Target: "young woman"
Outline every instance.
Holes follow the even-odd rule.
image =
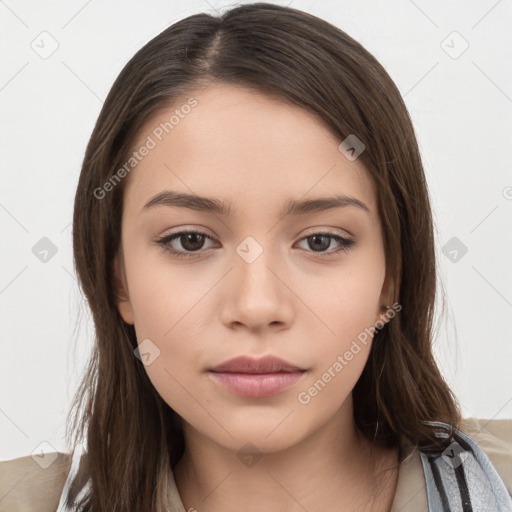
[[[461,419],[458,404],[439,371],[431,351],[436,274],[433,222],[425,177],[411,121],[399,92],[381,65],[359,44],[330,23],[295,9],[262,3],[236,7],[218,17],[200,13],[174,24],[145,45],[123,69],[109,93],[87,147],[76,195],[73,227],[76,270],[93,315],[96,331],[96,347],[68,425],[72,451],[5,498],[38,502],[37,510],[82,511],[285,511],[512,511],[512,420]],[[28,468],[29,458],[3,463],[4,482]],[[33,484],[44,480],[47,489],[45,506]]]

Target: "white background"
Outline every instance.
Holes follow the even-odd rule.
[[[49,442],[54,449],[65,451],[64,436],[65,417],[89,352],[94,328],[79,292],[73,270],[71,231],[73,199],[84,151],[103,101],[122,67],[140,47],[174,22],[195,13],[222,11],[231,3],[216,1],[78,1],[47,2],[0,0],[0,224],[1,230],[0,259],[0,460],[30,454],[41,442]],[[422,152],[433,204],[441,281],[446,289],[448,317],[440,318],[435,350],[444,374],[461,402],[464,416],[512,418],[512,169],[512,30],[512,0],[458,2],[410,0],[370,0],[306,1],[294,0],[291,5],[332,22],[364,45],[383,64],[401,91],[413,119]],[[35,257],[31,248],[44,236],[56,245],[58,252],[45,264]],[[44,60],[32,48],[45,30],[59,43],[56,51]],[[443,254],[441,248],[455,236],[469,251],[455,263]],[[464,46],[463,37],[470,47],[454,59]]]

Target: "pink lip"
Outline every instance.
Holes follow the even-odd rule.
[[[212,378],[220,385],[239,395],[249,397],[265,397],[274,395],[291,386],[304,374],[306,370],[274,356],[267,355],[261,358],[252,358],[245,356],[233,358],[208,371]]]
[[[239,395],[247,397],[266,397],[274,395],[294,384],[304,373],[304,371],[281,372],[256,374],[250,373],[216,372],[209,371],[212,378],[222,386]]]
[[[271,355],[267,355],[259,358],[253,358],[246,356],[241,356],[233,358],[209,370],[217,372],[248,373],[267,373],[304,371],[304,369],[277,357]]]

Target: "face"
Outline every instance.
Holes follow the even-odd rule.
[[[228,85],[214,85],[190,95],[198,102],[193,108],[183,108],[169,134],[161,129],[181,104],[160,112],[143,128],[135,145],[136,149],[146,143],[152,147],[125,180],[121,251],[116,263],[122,287],[117,305],[124,320],[134,326],[148,376],[163,400],[183,418],[185,428],[235,451],[250,440],[262,453],[286,448],[313,434],[341,411],[351,416],[351,392],[364,367],[371,345],[371,335],[363,344],[361,335],[383,317],[381,306],[390,302],[383,241],[375,187],[360,160],[349,161],[338,149],[340,142],[318,118],[304,110],[256,92]],[[242,393],[225,384],[230,376],[212,374],[211,369],[232,358],[245,355],[255,359],[271,354],[305,371],[271,377],[286,384],[282,388],[266,387],[260,377],[242,376]],[[327,204],[312,200],[347,196],[357,201]],[[293,201],[308,202],[284,214]],[[191,194],[211,201],[183,198],[177,194]],[[261,391],[260,396],[248,395],[247,387]]]

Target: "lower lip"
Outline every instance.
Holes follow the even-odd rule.
[[[284,372],[260,374],[217,372],[209,371],[210,374],[220,385],[241,396],[250,397],[265,397],[272,396],[295,384],[302,376],[306,372]]]

